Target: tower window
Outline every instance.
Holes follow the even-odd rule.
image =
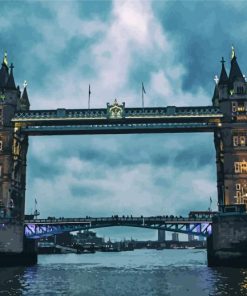
[[[245,161],[241,161],[243,162],[234,162],[234,169],[235,173],[247,173],[247,162]]]
[[[236,185],[236,190],[240,190],[241,188],[241,186],[238,182]]]
[[[234,165],[235,169],[235,173],[240,173],[240,166],[239,162],[235,162]]]
[[[3,142],[4,141],[0,140],[0,151],[4,150],[3,149]]]
[[[245,146],[245,136],[240,136],[240,144],[241,146]]]
[[[241,195],[240,191],[238,191],[237,190],[236,195],[238,198],[242,196]]]
[[[236,102],[232,102],[232,112],[236,112],[237,110],[237,103]]]
[[[241,112],[244,111],[245,111],[245,106],[243,102],[239,102],[237,106],[237,111]]]
[[[236,195],[234,197],[236,198],[236,202],[237,204],[241,203],[241,195],[240,191],[236,191]]]
[[[242,162],[244,163],[241,163],[241,172],[243,173],[247,173],[247,163],[246,162]]]
[[[233,146],[238,146],[238,136],[233,136]]]

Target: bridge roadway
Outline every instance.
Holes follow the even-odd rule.
[[[125,108],[125,104],[119,104],[115,101],[113,105],[107,104],[107,108],[95,109],[67,109],[45,110],[33,110],[16,112],[12,121],[16,129],[18,129],[23,133],[29,135],[60,135],[83,134],[114,134],[137,133],[154,133],[187,132],[212,132],[221,126],[223,121],[223,115],[217,107],[209,106],[185,107],[169,106],[165,107],[135,108]]]
[[[48,236],[65,232],[69,232],[83,230],[117,226],[134,227],[154,229],[158,229],[186,234],[200,235],[206,237],[211,233],[211,226],[212,218],[209,217],[205,218],[181,218],[164,216],[144,217],[112,216],[112,217],[90,218],[92,217],[80,218],[62,218],[25,220],[25,236],[32,239]]]

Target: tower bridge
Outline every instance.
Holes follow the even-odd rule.
[[[219,81],[216,83],[212,100],[212,106],[178,107],[174,106],[142,108],[129,108],[115,100],[112,104],[108,103],[106,108],[96,109],[75,109],[31,110],[26,83],[22,91],[16,86],[13,71],[13,65],[8,65],[7,55],[5,54],[0,71],[0,220],[16,221],[2,224],[0,231],[0,262],[14,258],[16,262],[30,251],[29,242],[24,236],[24,218],[26,179],[26,163],[28,147],[28,140],[29,136],[85,134],[117,134],[136,133],[213,132],[216,152],[216,159],[218,202],[219,206],[247,203],[247,84],[238,64],[236,56],[233,49],[229,76],[226,72],[223,58]],[[8,253],[8,259],[4,259]]]

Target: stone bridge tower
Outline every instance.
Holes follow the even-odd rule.
[[[23,93],[21,94],[19,87],[16,87],[13,72],[13,65],[8,66],[7,54],[5,53],[0,72],[0,213],[1,217],[14,218],[22,221],[24,217],[25,197],[26,161],[26,157],[28,145],[28,138],[22,135],[19,135],[16,127],[14,127],[11,121],[16,111],[27,110],[30,106],[25,84]]]
[[[0,71],[0,217],[2,221],[0,229],[0,266],[31,265],[37,263],[37,255],[35,247],[35,241],[26,239],[24,235],[24,221],[25,199],[26,169],[26,158],[28,146],[28,137],[24,135],[20,134],[18,125],[12,123],[11,119],[13,118],[16,111],[21,111],[28,110],[30,106],[27,93],[26,85],[25,83],[23,93],[21,93],[19,87],[16,87],[13,72],[13,65],[8,66],[7,55],[5,52]]]
[[[213,97],[213,105],[219,107],[224,116],[224,120],[219,130],[215,132],[214,137],[216,152],[217,178],[218,198],[219,205],[240,204],[247,203],[247,127],[246,123],[247,119],[247,84],[238,64],[234,48],[232,48],[231,64],[229,76],[227,74],[224,64],[224,60],[222,57],[222,68],[218,84],[216,85]]]

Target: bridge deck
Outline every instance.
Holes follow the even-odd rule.
[[[181,218],[173,217],[175,218],[165,217],[159,216],[157,217],[120,217],[116,218],[112,217],[92,218],[69,218],[43,219],[39,219],[25,220],[25,224],[45,225],[46,224],[52,225],[61,224],[79,224],[83,223],[100,224],[111,223],[109,224],[120,223],[143,223],[143,221],[146,223],[171,223],[175,224],[188,223],[186,224],[195,223],[208,223],[212,221],[212,218],[208,217],[202,218],[191,218],[187,217]]]
[[[187,234],[192,234],[206,236],[211,232],[211,223],[212,219],[208,217],[198,219],[192,218],[174,218],[162,216],[155,217],[114,217],[92,218],[91,217],[85,218],[47,219],[25,220],[25,235],[30,238],[37,238],[65,232],[69,232],[90,229],[118,226],[138,227],[142,228],[159,229]]]
[[[208,106],[188,107],[176,107],[174,106],[150,108],[125,108],[119,105],[115,105],[112,107],[108,105],[106,109],[68,109],[46,110],[33,110],[22,112],[17,112],[12,120],[14,124],[21,126],[21,131],[30,135],[49,135],[72,134],[98,134],[151,133],[180,132],[211,132],[217,128],[221,122],[223,115],[217,107]],[[113,112],[111,108],[119,108],[119,112]]]

